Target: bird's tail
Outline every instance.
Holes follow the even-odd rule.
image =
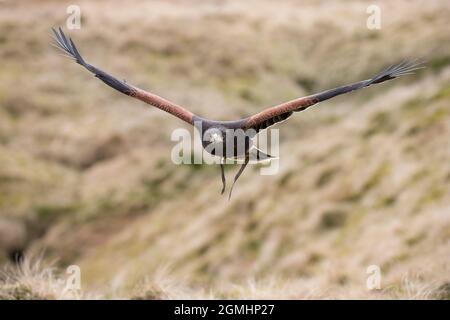
[[[250,149],[249,153],[250,161],[255,162],[260,162],[272,159],[274,159],[278,158],[269,154],[265,153],[257,148],[258,147],[254,147]]]

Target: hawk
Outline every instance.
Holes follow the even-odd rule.
[[[230,199],[234,185],[246,167],[251,158],[260,161],[273,158],[272,156],[263,152],[255,147],[252,140],[259,132],[287,119],[297,112],[303,111],[316,104],[334,97],[410,74],[419,69],[423,68],[422,64],[416,60],[407,60],[384,69],[371,78],[303,97],[274,106],[268,108],[251,116],[242,119],[230,121],[218,121],[207,119],[195,114],[181,106],[152,93],[120,80],[86,62],[80,54],[71,38],[66,37],[61,28],[57,30],[52,29],[56,46],[99,79],[109,86],[124,94],[142,101],[164,111],[169,113],[187,123],[194,126],[201,134],[203,147],[208,153],[220,157],[220,163],[222,183],[221,194],[225,192],[226,182],[224,171],[224,160],[229,159],[244,159],[243,163],[235,176],[230,190],[228,199]]]

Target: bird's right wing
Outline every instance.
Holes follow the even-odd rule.
[[[71,39],[66,37],[61,28],[57,29],[59,30],[52,29],[55,36],[54,38],[56,47],[62,50],[67,55],[92,73],[98,78],[106,84],[124,94],[138,99],[158,108],[171,114],[190,124],[193,124],[193,113],[180,106],[154,94],[138,88],[129,84],[124,81],[121,81],[99,69],[85,62]]]

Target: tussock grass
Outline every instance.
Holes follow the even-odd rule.
[[[39,257],[34,259],[24,259],[20,265],[16,267],[7,267],[0,271],[0,300],[48,300],[79,299],[84,297],[81,292],[76,292],[66,289],[65,283],[62,276],[55,268],[45,264]]]

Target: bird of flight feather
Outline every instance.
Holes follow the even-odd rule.
[[[408,75],[419,69],[423,68],[423,62],[418,60],[405,60],[398,64],[393,65],[383,70],[371,78],[314,94],[274,106],[246,118],[233,121],[216,121],[203,118],[176,104],[154,94],[136,87],[126,82],[122,81],[87,63],[82,57],[71,38],[67,37],[60,27],[58,30],[52,29],[54,34],[55,46],[62,51],[65,55],[84,67],[107,85],[124,94],[142,101],[171,114],[192,125],[200,122],[202,138],[206,132],[214,131],[214,135],[220,134],[225,142],[228,132],[240,130],[245,133],[251,131],[250,138],[262,130],[286,120],[296,112],[302,111],[320,102],[327,100],[336,96],[394,79],[404,75]],[[238,155],[236,150],[222,153],[220,166],[223,186],[221,194],[224,193],[226,185],[223,162],[225,158],[243,157],[244,161],[235,177],[229,193],[230,200],[234,185],[246,167],[252,155],[256,154],[257,159],[261,160],[270,159],[271,156],[256,149],[250,143],[246,143],[243,151]],[[207,147],[207,143],[203,142],[203,147]]]

